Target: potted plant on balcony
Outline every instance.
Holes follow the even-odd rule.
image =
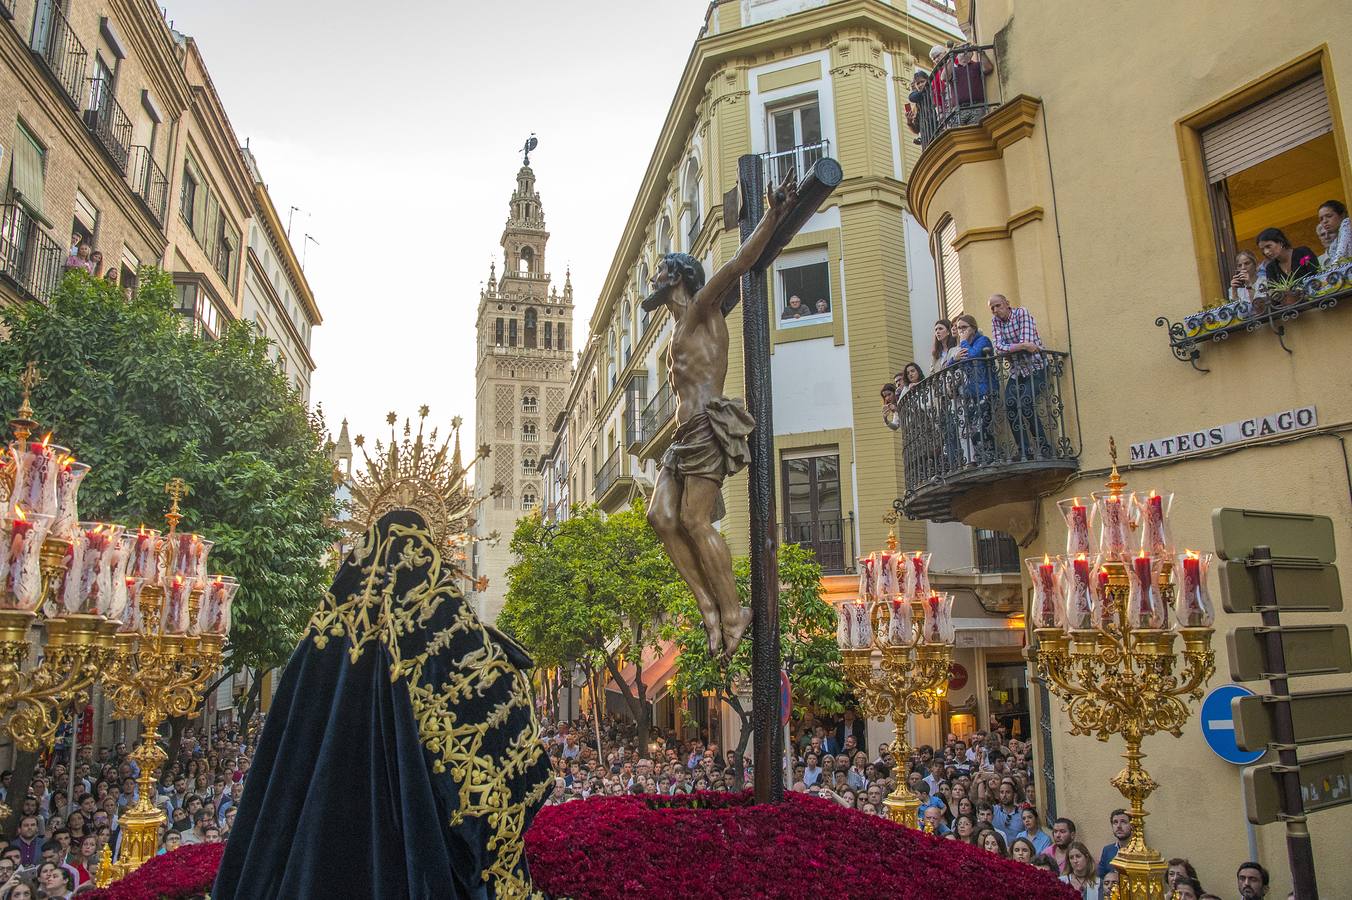
[[[1294,274],[1267,280],[1268,307],[1285,307],[1294,305],[1305,299],[1305,277]]]

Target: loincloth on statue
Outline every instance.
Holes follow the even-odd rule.
[[[671,444],[661,458],[661,468],[681,480],[687,477],[701,477],[720,483],[749,464],[750,456],[747,436],[754,430],[755,422],[739,400],[719,397],[710,401],[703,410],[678,427]],[[718,521],[726,514],[721,492],[717,498],[711,521]]]

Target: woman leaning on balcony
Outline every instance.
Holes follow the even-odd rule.
[[[1326,265],[1336,265],[1339,261],[1352,258],[1352,219],[1349,219],[1346,206],[1340,201],[1332,199],[1322,203],[1318,210],[1318,222],[1332,236],[1326,257]]]
[[[1236,271],[1230,283],[1228,299],[1233,302],[1238,301],[1252,302],[1260,295],[1265,293],[1265,277],[1259,266],[1256,254],[1248,250],[1240,250],[1236,260]]]

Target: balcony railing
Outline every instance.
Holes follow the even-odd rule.
[[[978,571],[983,574],[1014,573],[1019,572],[1019,550],[1017,544],[1011,536],[1002,532],[985,529],[975,529],[976,559]]]
[[[641,433],[639,443],[644,444],[651,440],[674,415],[677,407],[677,398],[669,383],[664,383],[644,409],[641,416]]]
[[[0,205],[0,273],[34,299],[45,302],[60,280],[65,251],[57,241],[50,237],[20,204]]]
[[[78,110],[88,54],[54,0],[39,0],[35,14],[32,38],[30,45],[33,52],[43,63],[67,96],[68,101]]]
[[[926,86],[913,95],[907,115],[915,124],[922,148],[949,129],[977,123],[988,113],[1000,105],[998,80],[995,76],[995,45],[965,45],[948,49],[935,67]],[[996,86],[994,93],[988,90],[988,84]]]
[[[169,182],[167,177],[155,161],[148,147],[137,145],[131,148],[129,159],[128,180],[133,190],[151,212],[162,227],[165,225]]]
[[[800,182],[816,162],[822,158],[830,155],[829,141],[823,140],[816,143],[800,145],[786,150],[769,152],[760,154],[764,164],[766,185],[778,185],[792,169]]]
[[[593,488],[593,499],[599,501],[617,480],[619,476],[622,459],[622,452],[617,449],[611,453],[608,459],[597,472]]]
[[[100,77],[88,79],[89,91],[88,106],[84,113],[85,124],[124,175],[127,171],[132,129],[131,121],[115,99],[112,83]]]
[[[793,518],[788,522],[780,523],[780,535],[782,543],[795,543],[813,551],[824,574],[841,574],[853,569],[853,518]]]
[[[1078,448],[1067,419],[1070,359],[1064,352],[1044,351],[1036,353],[1016,353],[960,361],[926,378],[903,395],[898,406],[906,478],[905,511],[909,517],[951,521],[951,501],[972,487],[1035,474],[1057,475],[1078,469]]]

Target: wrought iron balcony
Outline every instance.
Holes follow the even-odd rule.
[[[995,45],[964,45],[949,49],[934,68],[929,81],[916,99],[908,104],[919,138],[922,148],[950,129],[975,124],[1000,105],[999,82],[995,72],[988,73],[983,70],[988,65],[995,70]],[[988,84],[996,87],[994,92],[988,91]]]
[[[65,252],[61,245],[44,231],[39,224],[19,203],[0,206],[0,274],[33,299],[45,302],[60,280]]]
[[[824,575],[842,574],[853,570],[853,515],[846,518],[801,518],[793,517],[787,522],[780,523],[780,537],[782,543],[795,543],[813,551]]]
[[[800,183],[817,161],[830,155],[830,143],[827,139],[815,143],[801,145],[785,150],[762,153],[766,184],[771,185],[778,185],[791,170],[795,172]]]
[[[678,404],[677,397],[669,383],[663,383],[641,414],[639,444],[646,445],[653,440],[664,427],[674,417]]]
[[[113,84],[100,77],[88,79],[89,89],[88,106],[84,113],[84,120],[87,128],[107,153],[119,170],[126,174],[128,165],[132,125],[130,120],[113,95]]]
[[[150,149],[144,146],[136,145],[131,147],[128,172],[128,181],[136,195],[150,211],[161,227],[165,226],[169,182],[167,176],[155,161]]]
[[[81,100],[81,94],[88,56],[87,51],[75,35],[66,18],[55,2],[37,3],[30,47],[62,89],[72,106],[78,110]]]
[[[624,486],[631,482],[631,478],[622,474],[624,451],[617,448],[610,455],[604,464],[598,469],[593,487],[593,499],[596,504],[611,511],[608,506],[609,502],[622,493],[618,490],[613,490]]]
[[[1017,353],[959,361],[911,387],[898,404],[906,480],[903,509],[910,518],[938,521],[964,520],[971,513],[996,504],[1029,499],[1079,468],[1077,439],[1070,418],[1070,357],[1064,353],[1046,350],[1038,353]]]

